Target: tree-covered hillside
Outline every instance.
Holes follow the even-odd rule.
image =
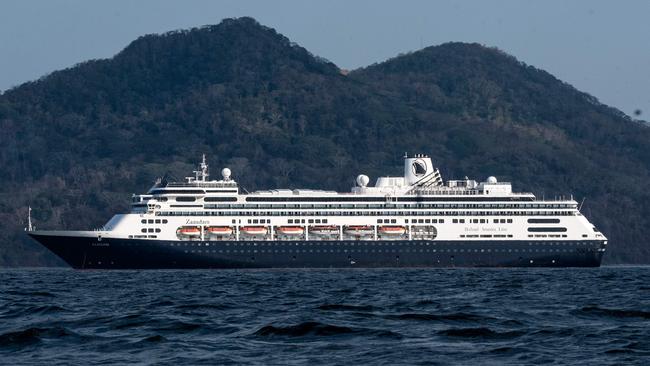
[[[53,265],[61,262],[23,234],[28,205],[32,204],[35,223],[40,228],[86,229],[101,226],[114,213],[127,211],[130,193],[146,191],[156,177],[168,173],[180,178],[189,173],[202,153],[206,153],[213,169],[228,166],[244,188],[301,187],[347,190],[357,174],[401,174],[401,156],[405,151],[431,154],[446,178],[495,176],[513,182],[515,190],[531,190],[548,198],[560,194],[587,197],[582,210],[611,238],[606,263],[650,262],[644,230],[650,223],[649,194],[645,189],[650,169],[649,128],[549,75],[497,50],[474,44],[453,43],[432,47],[343,75],[336,65],[311,54],[283,36],[249,18],[223,20],[219,25],[141,37],[111,59],[90,61],[22,85],[0,96],[0,265]]]

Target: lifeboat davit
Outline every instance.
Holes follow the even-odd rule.
[[[324,236],[337,235],[339,234],[339,230],[338,226],[332,225],[324,225],[322,226],[312,226],[309,230],[310,234],[318,236]]]
[[[206,229],[208,234],[214,236],[227,236],[231,235],[233,231],[232,227],[226,226],[211,226]]]
[[[359,237],[372,235],[374,234],[374,230],[371,226],[365,225],[355,225],[351,226],[346,226],[344,230],[345,235],[355,236]]]
[[[196,227],[182,227],[178,229],[177,233],[182,236],[189,237],[200,237],[201,233],[201,232],[200,228]]]
[[[405,234],[406,232],[406,228],[402,226],[381,226],[378,230],[381,235],[400,236]]]
[[[263,236],[267,234],[267,228],[264,226],[245,226],[240,228],[240,232],[245,235],[252,236]]]
[[[276,229],[278,234],[294,236],[298,235],[302,235],[304,232],[304,228],[297,226],[281,226]]]

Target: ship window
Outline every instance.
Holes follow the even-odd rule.
[[[383,223],[383,220],[381,219],[377,219],[377,223]]]
[[[324,219],[323,218],[322,223],[326,223],[324,224],[328,223],[328,219]]]
[[[514,221],[511,219],[507,219],[507,223],[511,223]]]
[[[146,233],[146,231],[147,233],[146,228],[142,228],[141,231],[142,233]]]
[[[191,197],[179,196],[180,197],[176,197],[176,201],[179,202],[192,202],[196,201],[196,199],[195,197]]]
[[[160,219],[156,219],[155,222],[156,224],[160,224],[161,222],[161,220]]]
[[[458,223],[458,219],[452,219],[452,223]]]
[[[238,198],[234,197],[205,197],[204,200],[206,202],[236,202]]]
[[[141,220],[142,225],[143,224],[146,224],[147,220],[146,222],[146,219],[145,219]]]
[[[440,219],[439,222],[439,223],[443,224],[441,223],[444,223],[444,219]]]
[[[486,223],[486,220],[484,219],[480,219],[480,223]]]
[[[506,223],[506,219],[500,219],[500,223],[503,223],[501,224]]]
[[[288,223],[291,224],[293,223],[293,219],[288,219]]]
[[[391,223],[396,223],[396,219],[391,219]]]
[[[495,219],[494,218],[493,223],[499,223],[499,219]]]
[[[252,222],[253,224],[257,224],[258,223],[258,219],[253,219]]]
[[[153,219],[149,219],[148,222],[149,224],[153,224],[154,222],[154,220]]]
[[[425,223],[431,223],[431,220],[429,219],[425,219]]]
[[[153,228],[149,228],[148,231],[148,232],[153,233],[154,231],[154,229]]]
[[[465,219],[460,219],[460,223],[465,223]]]

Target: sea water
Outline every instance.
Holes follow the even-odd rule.
[[[607,267],[590,269],[381,269],[86,271],[66,269],[0,269],[0,365],[170,364],[305,364],[442,365],[446,364],[497,365],[546,364],[593,365],[650,364],[650,267]]]

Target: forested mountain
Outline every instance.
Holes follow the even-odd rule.
[[[89,61],[4,92],[0,98],[0,265],[55,265],[61,262],[23,234],[29,204],[38,228],[88,229],[101,226],[114,213],[127,211],[131,193],[146,191],[157,176],[168,173],[181,178],[191,171],[202,153],[206,153],[213,169],[228,166],[243,188],[300,187],[348,190],[356,175],[401,174],[401,157],[405,151],[430,154],[446,178],[495,176],[513,182],[515,190],[531,190],[542,197],[568,193],[585,200],[582,211],[611,239],[605,263],[650,262],[650,251],[644,229],[650,226],[650,195],[646,189],[650,167],[650,129],[545,72],[522,63],[498,50],[475,44],[451,43],[431,47],[347,73],[250,18],[227,19],[217,25],[138,38],[112,59]]]

